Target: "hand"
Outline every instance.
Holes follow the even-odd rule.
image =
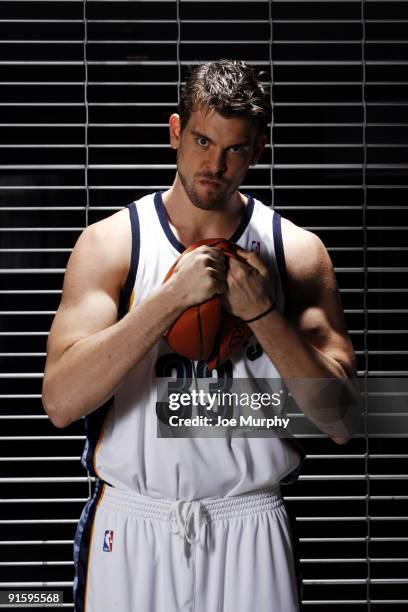
[[[233,258],[229,258],[229,268],[227,279],[228,291],[221,296],[222,304],[228,311],[244,320],[253,318],[261,312],[266,311],[273,303],[273,289],[269,271],[255,252],[249,252],[239,249],[237,254],[247,262],[243,263]]]
[[[204,302],[216,295],[224,293],[227,289],[226,277],[227,273],[226,256],[218,249],[204,245],[180,256],[176,263],[173,274],[167,282],[171,283],[177,297],[185,308],[197,304]]]

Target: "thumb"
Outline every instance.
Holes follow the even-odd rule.
[[[238,255],[244,259],[248,265],[254,268],[259,272],[262,272],[265,268],[265,267],[259,256],[256,252],[252,251],[246,251],[242,249],[237,250]]]

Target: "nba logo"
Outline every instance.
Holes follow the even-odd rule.
[[[251,250],[252,251],[258,253],[260,253],[260,241],[252,241]]]
[[[113,530],[106,530],[104,536],[103,551],[107,552],[111,552],[112,550],[113,536]]]

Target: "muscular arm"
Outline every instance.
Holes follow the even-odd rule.
[[[355,411],[358,400],[353,380],[356,375],[356,362],[352,346],[346,328],[337,285],[330,258],[323,244],[317,236],[283,220],[282,232],[288,276],[287,311],[284,315],[275,310],[250,325],[255,335],[285,381],[296,402],[308,418],[337,443],[345,443],[350,437],[349,429],[356,415],[348,413],[345,420],[343,412],[346,407],[338,403],[341,397],[343,402],[346,390],[350,409]],[[259,283],[259,296],[263,296],[258,306],[246,299],[247,313],[241,313],[242,318],[248,319],[268,308],[271,292],[268,288],[269,276],[265,267],[259,265],[254,254],[247,256],[248,263],[258,267],[263,282]],[[241,266],[235,265],[237,275],[246,273]],[[322,384],[325,379],[333,379],[333,383]],[[252,287],[247,295],[257,295]],[[243,277],[236,284],[243,285]]]
[[[128,274],[131,246],[130,226],[127,209],[86,229],[78,240],[67,266],[61,303],[52,325],[47,346],[47,357],[43,388],[43,405],[52,422],[58,427],[63,427],[96,409],[112,396],[126,374],[154,345],[166,330],[189,305],[200,302],[225,289],[225,274],[222,254],[214,249],[203,247],[180,258],[172,277],[129,311],[121,320],[117,321],[119,294]],[[192,287],[191,278],[196,281]]]
[[[91,226],[84,231],[77,243],[67,266],[61,303],[52,325],[47,344],[47,357],[43,388],[43,405],[52,422],[59,427],[64,427],[103,404],[114,392],[117,386],[132,366],[142,358],[181,311],[173,298],[171,286],[163,286],[119,321],[117,317],[120,290],[126,279],[130,257],[130,227],[118,217]],[[129,215],[126,210],[121,214]]]
[[[356,363],[353,348],[346,327],[340,298],[331,260],[324,245],[317,236],[298,227],[286,220],[282,220],[282,233],[288,278],[286,317],[281,316],[275,311],[270,319],[279,320],[284,332],[290,334],[285,359],[279,359],[281,369],[287,378],[352,377],[356,375]],[[262,322],[253,323],[253,329],[260,333]]]
[[[283,236],[288,276],[287,312],[285,317],[276,312],[268,319],[253,323],[253,329],[264,349],[273,360],[297,403],[307,417],[339,444],[344,443],[349,439],[355,416],[350,410],[355,411],[358,403],[353,379],[356,375],[356,362],[351,342],[347,332],[336,280],[330,258],[323,244],[318,237],[286,222],[283,226]],[[334,382],[324,382],[330,378]]]

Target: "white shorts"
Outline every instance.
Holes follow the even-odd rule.
[[[285,507],[278,488],[241,496],[195,502],[174,502],[146,497],[119,490],[99,481],[93,497],[84,508],[76,533],[74,549],[75,570],[74,593],[74,612],[295,612],[299,610],[298,595],[291,533]]]

